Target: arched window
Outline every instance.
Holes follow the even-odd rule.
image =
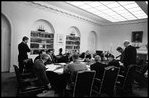
[[[38,54],[40,50],[45,50],[45,51],[49,49],[50,49],[52,50],[54,46],[54,31],[55,33],[53,26],[47,21],[42,19],[38,19],[40,20],[35,21],[32,27],[32,29],[30,35],[31,39],[30,37],[30,42],[31,54]]]
[[[79,52],[80,50],[80,32],[78,28],[74,26],[73,26],[69,28],[68,31],[67,35],[66,36],[66,51],[69,52],[67,51],[71,52],[69,51],[75,51],[75,50]]]
[[[95,31],[91,31],[89,34],[88,41],[88,50],[92,52],[94,52],[96,48],[96,32]]]

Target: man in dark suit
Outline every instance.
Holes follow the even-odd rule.
[[[55,56],[53,51],[51,49],[47,50],[46,54],[47,53],[49,56],[49,58],[47,62],[45,63],[47,64],[56,63],[56,56]]]
[[[125,51],[124,49],[123,61],[122,61],[124,65],[126,68],[127,71],[129,69],[127,68],[132,68],[134,64],[135,66],[136,64],[136,59],[137,51],[135,47],[131,46],[129,41],[126,40],[124,43]],[[133,75],[134,71],[135,73],[134,67],[130,72],[129,76],[126,76],[130,78],[127,79],[127,84],[125,86],[125,90],[129,93],[127,94],[132,94],[132,84],[134,80]]]
[[[118,61],[114,59],[114,54],[113,56],[112,54],[108,56],[108,62],[109,60],[108,66],[111,66],[120,67],[120,65]]]
[[[49,59],[49,56],[46,54],[42,54],[40,59],[35,60],[33,67],[33,69],[39,80],[41,84],[42,85],[43,85],[48,89],[52,88],[51,87],[49,80],[46,73],[46,68],[44,63]]]
[[[96,55],[95,58],[95,63],[91,65],[90,64],[90,69],[93,70],[97,71],[96,72],[96,76],[94,77],[101,79],[102,79],[104,71],[104,67],[105,69],[106,65],[99,62],[101,62],[101,57],[98,55]]]
[[[21,43],[18,45],[18,49],[19,53],[18,58],[19,65],[20,73],[23,73],[24,67],[24,62],[26,62],[28,58],[27,52],[30,52],[30,50],[27,44],[28,42],[29,37],[28,39],[28,37],[24,36]]]
[[[91,53],[90,55],[89,50],[88,50],[84,53],[82,53],[80,57],[82,58],[83,56],[84,62],[86,62],[90,61],[91,57]]]
[[[41,50],[40,49],[39,54],[34,60],[35,63],[35,60],[40,59],[42,54],[45,54],[45,51],[44,50]]]
[[[128,68],[128,66],[132,64],[136,64],[137,51],[136,48],[129,44],[131,43],[129,41],[125,41],[124,43],[125,51],[124,49],[123,61],[121,62],[123,62],[125,67]]]

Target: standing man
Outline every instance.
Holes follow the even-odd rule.
[[[137,51],[135,47],[131,46],[129,41],[125,40],[127,41],[124,41],[124,46],[125,48],[123,57],[123,61],[122,61],[127,71],[130,67],[131,68],[130,73],[131,74],[127,75],[128,79],[127,77],[127,83],[125,83],[125,87],[123,88],[129,93],[127,94],[132,94],[132,84],[134,80],[133,72],[134,74],[135,70],[132,68],[135,64],[136,66],[136,63]]]
[[[24,36],[21,43],[18,45],[18,49],[19,53],[18,58],[19,65],[20,73],[23,73],[24,67],[24,62],[26,62],[28,58],[27,52],[30,52],[30,50],[27,44],[29,39],[28,37]]]
[[[123,61],[121,62],[123,62],[125,67],[127,68],[130,66],[128,65],[135,64],[136,64],[137,51],[136,48],[131,45],[130,46],[130,42],[126,40],[124,43],[125,51],[124,49]]]
[[[119,47],[118,46],[116,50],[121,54],[115,58],[118,59],[116,58],[120,58],[120,62],[124,63],[122,62],[123,60],[124,51],[123,48]]]

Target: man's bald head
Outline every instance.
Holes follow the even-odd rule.
[[[95,61],[97,62],[101,61],[101,57],[98,55],[95,56]]]
[[[124,47],[128,47],[128,46],[130,43],[130,41],[126,40],[124,42]]]

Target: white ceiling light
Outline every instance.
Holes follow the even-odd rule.
[[[148,18],[148,17],[145,12],[141,9],[135,1],[95,1],[97,2],[91,1],[68,1],[70,2],[66,2],[68,3],[75,6],[80,8],[91,13],[103,18],[112,22],[126,21],[131,20],[141,19]]]

